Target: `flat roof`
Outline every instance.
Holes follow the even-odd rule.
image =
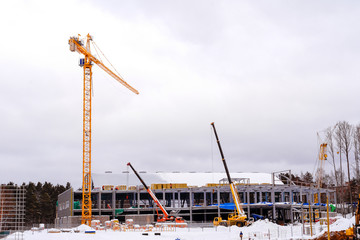
[[[157,173],[149,172],[141,172],[140,170],[139,174],[148,186],[152,184],[177,183],[184,183],[190,186],[197,186],[199,187],[204,186],[209,183],[213,183],[217,184],[223,179],[227,179],[226,173],[222,172],[213,172],[215,173],[207,172],[155,172]],[[104,185],[123,185],[132,186],[141,185],[141,183],[134,173],[132,171],[126,172],[119,173],[92,173],[92,180],[95,187],[100,187]],[[230,173],[231,179],[246,179],[245,183],[256,184],[272,184],[272,174],[268,173]],[[277,177],[275,181],[276,184],[283,184]]]

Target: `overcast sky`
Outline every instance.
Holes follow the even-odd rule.
[[[161,171],[224,171],[210,124],[215,122],[228,166],[232,172],[270,172],[291,169],[294,173],[313,172],[319,146],[316,134],[340,120],[346,120],[353,124],[359,124],[360,54],[360,1],[352,1],[189,1],[120,1],[116,0],[84,1],[15,0],[0,2],[1,37],[0,42],[0,162],[0,182],[45,181],[64,184],[69,181],[76,186],[80,186],[82,175],[82,89],[83,73],[78,64],[80,55],[69,51],[68,40],[70,36],[92,34],[96,43],[126,81],[139,91],[139,95],[134,94],[113,79],[97,66],[93,67],[93,81],[94,85],[92,135],[92,171],[98,173],[108,170],[119,172],[126,170],[126,163],[131,162],[136,169],[150,172]]]

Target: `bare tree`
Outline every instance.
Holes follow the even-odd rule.
[[[354,127],[354,148],[355,166],[355,177],[358,181],[360,178],[360,168],[359,163],[360,145],[360,124],[358,124],[358,125]]]
[[[354,147],[355,167],[355,178],[358,183],[360,180],[360,156],[359,158],[360,152],[360,124],[359,124],[354,127]],[[360,187],[358,186],[357,192],[359,192],[359,189]]]
[[[353,138],[353,134],[354,130],[352,125],[345,121],[341,121],[336,124],[336,131],[335,129],[336,135],[336,141],[337,141],[340,153],[344,153],[347,161],[348,179],[349,191],[350,201],[352,204],[352,200],[351,181],[350,170],[349,155],[351,150]],[[341,160],[341,154],[340,156],[340,162]]]
[[[340,179],[339,182],[338,186],[340,195],[340,202],[343,206],[344,202],[344,198],[342,189],[343,185],[343,179],[342,160],[342,143],[341,132],[338,127],[338,122],[334,127],[334,138],[336,142],[337,152],[339,154],[340,160],[340,164],[339,168],[335,173],[335,177],[337,177],[337,179]],[[344,215],[344,207],[342,207],[342,212]]]

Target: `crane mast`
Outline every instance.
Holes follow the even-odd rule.
[[[324,167],[324,163],[326,159],[327,161],[327,143],[323,143],[320,145],[319,160],[319,165],[318,171],[317,188],[321,188],[322,182],[322,176]]]
[[[83,180],[82,189],[83,193],[82,206],[82,223],[89,223],[91,220],[92,211],[91,192],[91,109],[92,83],[91,85],[92,77],[92,65],[88,56],[89,55],[85,55],[84,61],[83,72],[84,76],[83,83]],[[88,37],[86,45],[86,49],[90,52],[90,40]]]
[[[91,186],[91,128],[91,110],[92,102],[91,104],[92,88],[92,66],[94,62],[96,64],[111,76],[137,95],[139,92],[128,84],[120,77],[108,68],[100,61],[91,54],[90,43],[93,40],[91,35],[87,33],[86,44],[85,48],[82,41],[79,37],[80,35],[76,37],[70,37],[69,41],[70,51],[79,53],[84,55],[84,59],[80,59],[80,66],[83,67],[83,171],[82,180],[83,178],[82,187],[82,224],[87,224],[89,225],[92,218]]]
[[[317,171],[316,187],[319,189],[322,187],[322,178],[325,161],[326,159],[327,161],[327,143],[323,143],[320,145],[319,158],[319,165]],[[320,193],[314,195],[314,203],[319,203],[319,201],[321,197]],[[317,211],[316,213],[316,217],[319,217],[319,213]]]

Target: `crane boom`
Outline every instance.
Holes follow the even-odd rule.
[[[245,215],[245,213],[240,204],[240,200],[239,195],[237,191],[236,187],[230,176],[230,175],[225,159],[221,146],[220,141],[218,137],[214,123],[213,121],[211,124],[213,128],[214,132],[217,142],[220,152],[222,159],[223,164],[225,169],[230,186],[234,202],[238,214],[241,215]]]
[[[168,219],[169,215],[165,209],[161,204],[160,202],[155,195],[151,190],[146,184],[137,172],[133,167],[130,162],[126,165],[130,166],[130,167],[138,178],[145,188],[154,201],[161,210],[163,212],[164,216],[163,218],[166,219]]]
[[[74,45],[74,51],[76,51],[81,54],[88,57],[90,61],[94,62],[95,63],[106,72],[111,76],[122,84],[130,90],[136,94],[140,94],[139,93],[136,89],[132,87],[125,81],[119,76],[112,71],[107,67],[99,60],[90,53],[89,50],[83,47],[81,42],[78,37],[73,37],[72,39],[71,37],[69,41],[70,47],[73,43]],[[91,37],[88,33],[88,37],[89,39],[89,36],[91,41]]]
[[[70,51],[79,53],[84,55],[84,59],[81,59],[80,66],[83,67],[83,75],[84,73],[83,84],[83,173],[82,180],[83,178],[82,191],[82,224],[86,224],[90,225],[90,222],[92,218],[91,187],[91,117],[91,107],[92,85],[92,64],[95,63],[106,72],[111,76],[122,84],[134,93],[139,94],[139,92],[128,84],[120,77],[113,72],[108,68],[100,61],[91,54],[90,45],[90,41],[92,41],[92,37],[88,33],[86,40],[86,45],[84,48],[82,40],[79,39],[79,37],[70,37],[68,42],[70,46]]]

